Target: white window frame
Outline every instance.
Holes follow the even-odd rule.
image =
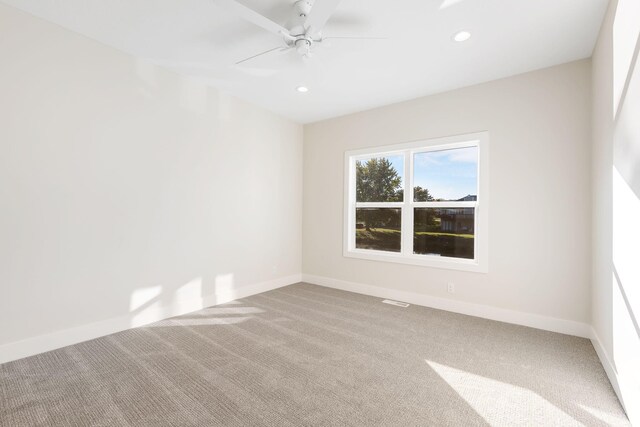
[[[488,179],[489,161],[489,132],[474,133],[386,146],[374,147],[345,152],[344,223],[343,255],[347,257],[363,259],[484,273],[488,273],[488,217],[489,183]],[[478,146],[478,178],[477,201],[433,202],[413,202],[413,164],[414,154],[425,152],[467,147]],[[413,220],[414,208],[421,207],[436,208],[440,207],[475,208],[474,247],[474,259],[468,259],[430,255],[413,254]],[[356,202],[356,161],[376,157],[399,156],[404,156],[404,202]],[[391,252],[355,248],[356,207],[385,208],[401,208],[401,252]]]

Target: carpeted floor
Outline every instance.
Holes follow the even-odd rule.
[[[0,426],[241,426],[354,426],[589,425],[629,425],[589,340],[415,306],[402,308],[381,303],[381,299],[305,284],[297,284],[237,301],[6,364],[0,365]]]

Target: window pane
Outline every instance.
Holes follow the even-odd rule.
[[[414,253],[470,259],[474,259],[475,208],[414,208]]]
[[[356,202],[403,202],[403,191],[404,157],[400,155],[396,156],[378,157],[356,161]]]
[[[461,148],[420,153],[414,154],[414,201],[418,202],[431,201],[477,201],[478,147]]]
[[[356,248],[382,251],[401,252],[401,208],[356,208]]]

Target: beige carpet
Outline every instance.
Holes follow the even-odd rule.
[[[359,426],[586,425],[629,425],[589,340],[415,306],[403,308],[382,304],[380,299],[306,284],[298,284],[212,308],[6,364],[0,366],[0,426],[8,426],[280,426]]]

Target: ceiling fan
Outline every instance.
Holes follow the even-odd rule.
[[[380,40],[384,38],[376,37],[323,37],[322,30],[337,8],[341,0],[297,0],[293,5],[291,24],[287,28],[274,22],[246,6],[234,0],[215,0],[217,4],[245,20],[281,37],[283,41],[283,45],[256,54],[238,61],[236,65],[241,64],[267,54],[295,51],[301,58],[311,58],[314,46],[330,39],[373,40]]]

